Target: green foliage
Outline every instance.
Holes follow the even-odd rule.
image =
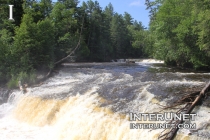
[[[134,20],[130,14],[126,12],[122,15],[115,12],[110,2],[103,10],[97,1],[91,1],[83,2],[81,6],[78,6],[79,0],[59,0],[53,4],[51,0],[28,0],[22,1],[2,0],[1,6],[0,21],[0,82],[4,83],[8,82],[8,87],[16,87],[18,79],[24,82],[34,82],[36,78],[35,71],[53,69],[55,62],[56,62],[72,53],[72,57],[77,61],[109,61],[113,59],[124,58],[135,58],[150,57],[165,60],[166,64],[188,67],[193,67],[196,69],[207,67],[208,69],[210,65],[210,33],[210,8],[209,4],[210,0],[204,0],[200,1],[194,0],[146,0],[146,4],[150,14],[150,26],[147,30],[141,23]],[[15,21],[8,21],[8,13],[9,7],[5,4],[9,3],[14,4],[14,15]],[[79,47],[74,51],[78,43],[79,41]]]
[[[12,76],[11,78],[7,84],[8,88],[13,88],[18,87],[18,81],[21,81],[23,83],[34,83],[36,79],[36,75],[34,71],[32,71],[29,73],[23,71],[21,72],[20,73],[16,75],[12,75]]]
[[[90,52],[90,51],[84,42],[82,42],[80,47],[79,50],[76,51],[77,60],[80,61],[84,61],[88,59]]]
[[[141,22],[134,21],[130,14],[126,12],[122,15],[115,12],[111,3],[103,10],[97,1],[90,0],[86,2],[83,2],[82,6],[78,6],[79,0],[59,0],[53,4],[51,0],[39,0],[41,1],[31,0],[10,1],[3,0],[4,3],[11,2],[15,2],[14,11],[16,17],[14,22],[7,19],[9,7],[4,5],[0,14],[1,18],[0,23],[0,82],[7,83],[8,87],[13,87],[17,86],[17,82],[20,80],[24,83],[33,83],[36,78],[35,71],[46,70],[53,69],[55,62],[56,62],[72,53],[72,57],[77,61],[108,61],[119,58],[132,58],[145,57],[149,54],[152,55],[151,47],[153,37],[150,36],[150,32],[143,27]],[[78,46],[79,41],[79,46],[76,51],[74,51],[76,46]]]
[[[51,12],[50,17],[52,21],[54,26],[55,44],[54,48],[55,60],[57,61],[64,57],[70,52],[71,52],[76,45],[79,39],[79,35],[78,30],[79,30],[77,26],[77,19],[74,15],[76,11],[76,7],[71,7],[73,8],[69,9],[68,10],[69,4],[58,3],[57,2],[52,10],[52,14]],[[75,4],[74,6],[76,6]]]
[[[0,68],[0,83],[3,82],[5,82],[9,76],[8,70],[9,72],[10,70],[12,60],[11,53],[12,48],[12,44],[11,44],[13,40],[12,37],[12,33],[5,29],[1,29],[3,30],[0,30],[0,34],[1,38],[0,39],[0,65],[1,63]]]
[[[150,32],[152,32],[155,39],[154,43],[152,48],[154,53],[153,56],[157,58],[163,59],[168,64],[174,63],[179,66],[199,68],[202,67],[208,67],[210,63],[208,62],[209,56],[210,58],[209,51],[209,44],[210,46],[209,39],[209,26],[210,21],[209,14],[209,5],[207,1],[184,0],[165,0],[161,1],[157,0],[152,2],[152,1],[147,0],[147,4],[148,8],[152,13],[150,25]]]
[[[7,84],[7,87],[11,89],[12,88],[18,87],[18,82],[17,78],[13,78],[13,76]]]

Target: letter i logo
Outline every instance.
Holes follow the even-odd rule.
[[[9,20],[14,20],[13,17],[13,6],[15,5],[9,5]]]

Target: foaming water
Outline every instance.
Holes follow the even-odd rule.
[[[151,136],[147,134],[149,130],[130,130],[129,126],[130,124],[127,116],[116,113],[114,113],[111,109],[98,106],[104,100],[96,94],[90,94],[90,92],[83,95],[78,95],[62,100],[43,99],[36,97],[24,96],[20,99],[12,113],[15,118],[7,117],[0,121],[4,122],[0,129],[3,134],[0,137],[8,139],[15,139],[19,136],[19,139],[39,139],[70,140],[81,140],[85,139],[98,140],[114,139],[117,140],[138,139],[142,138],[153,139],[157,138],[159,131],[150,132]],[[7,121],[8,123],[4,123]]]
[[[14,91],[9,103],[0,105],[0,139],[9,140],[23,139],[40,140],[44,140],[48,139],[57,140],[124,140],[157,139],[162,129],[130,129],[129,113],[148,113],[163,112],[160,105],[166,105],[172,102],[171,100],[177,97],[176,90],[183,91],[188,87],[198,89],[208,81],[209,75],[201,73],[190,73],[186,74],[181,72],[155,72],[147,71],[150,67],[157,67],[146,61],[133,64],[115,63],[81,63],[70,64],[66,67],[62,68],[57,75],[47,80],[44,84],[39,87],[29,88],[27,94],[23,95],[18,91]],[[193,112],[198,114],[195,121],[197,128],[193,131],[185,129],[180,130],[176,138],[177,140],[200,139],[210,139],[208,123],[210,119],[208,112],[210,112],[210,108],[208,105],[209,99],[207,99],[206,104],[195,108]],[[166,110],[170,112],[174,112],[174,110]],[[202,75],[202,79],[197,78]],[[181,91],[178,96],[182,96]],[[144,121],[139,122],[144,124]]]

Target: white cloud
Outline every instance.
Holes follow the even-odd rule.
[[[129,6],[138,6],[136,7],[144,6],[143,2],[141,1],[143,0],[136,0],[138,1],[134,1],[129,4]]]

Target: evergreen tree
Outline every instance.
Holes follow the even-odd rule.
[[[55,63],[70,54],[73,54],[77,61],[110,61],[111,59],[141,57],[144,53],[147,43],[151,46],[151,42],[146,39],[149,35],[150,32],[145,31],[144,28],[140,22],[134,21],[130,14],[126,12],[122,15],[115,12],[111,2],[103,10],[98,2],[90,0],[86,2],[83,2],[82,6],[78,6],[79,0],[59,0],[53,4],[51,0],[24,0],[26,1],[21,0],[9,1],[4,0],[1,4],[0,35],[0,64],[1,62],[0,71],[0,77],[3,81],[11,79],[9,86],[14,86],[17,82],[17,80],[23,79],[27,80],[34,71],[44,70],[53,68]],[[8,21],[8,11],[9,9],[8,2],[14,5],[14,17],[15,21]]]

